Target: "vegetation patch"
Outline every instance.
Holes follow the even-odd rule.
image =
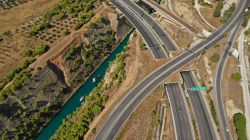
[[[148,49],[145,43],[143,41],[140,45],[141,50],[147,50]]]
[[[212,100],[210,98],[210,100],[209,104],[211,113],[216,125],[218,126],[219,123],[217,119],[217,116],[214,104]]]
[[[238,140],[247,140],[246,127],[246,119],[244,115],[240,113],[236,113],[236,115],[235,113],[233,117],[234,123],[234,125],[236,129],[237,137],[238,135]]]
[[[224,23],[228,21],[229,17],[230,18],[236,7],[236,5],[237,4],[233,3],[232,4],[228,10],[226,10],[223,16],[223,21]]]
[[[34,25],[31,29],[30,33],[29,31],[29,36],[33,36],[37,34],[38,32],[43,30],[46,29],[50,28],[52,26],[48,23],[50,22],[43,22],[37,25]]]
[[[40,44],[40,45],[36,47],[34,51],[30,50],[26,50],[28,51],[24,52],[24,56],[30,57],[34,57],[38,55],[41,55],[45,53],[49,50],[49,46],[48,45]]]
[[[231,77],[232,79],[237,80],[241,80],[241,78],[242,78],[240,73],[238,72],[234,73],[231,75]]]
[[[248,11],[245,13],[244,18],[242,24],[243,27],[246,27],[250,18],[250,9],[248,7]]]
[[[250,28],[243,33],[247,36],[249,36],[250,35]]]
[[[214,13],[213,11],[213,16],[216,17],[220,17],[221,13],[222,8],[223,10],[224,0],[219,0],[216,7]]]

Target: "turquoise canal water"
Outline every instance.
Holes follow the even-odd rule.
[[[161,2],[161,0],[156,0],[156,1],[159,5]]]
[[[86,96],[90,94],[91,92],[98,84],[103,78],[106,71],[109,65],[109,62],[114,60],[117,54],[118,54],[124,50],[124,48],[127,44],[131,34],[130,32],[127,36],[119,45],[107,58],[100,66],[90,77],[80,88],[66,103],[61,109],[58,113],[48,124],[38,135],[37,140],[48,140],[56,131],[62,123],[63,119],[65,119],[67,115],[71,114],[83,103],[79,101],[82,96]],[[95,77],[99,77],[97,81],[98,82],[93,83],[92,80],[93,78],[97,78]]]

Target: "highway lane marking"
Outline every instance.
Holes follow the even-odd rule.
[[[167,40],[171,43],[166,42],[166,45],[164,42],[166,41],[162,39],[161,38],[162,35],[158,35],[158,31],[157,33],[156,30],[152,31],[156,34],[156,36],[161,43],[168,46],[165,47],[171,47],[171,46],[174,48],[168,48],[168,51],[171,51],[176,50],[177,46],[175,42],[171,39],[165,30],[161,28],[161,26],[156,22],[155,21],[150,15],[143,11],[143,9],[141,9],[138,5],[134,3],[129,0],[126,1],[126,2],[122,0],[120,1],[124,4],[136,14],[138,15],[138,17],[145,21],[146,21],[146,26],[150,26],[147,28],[153,28],[157,26],[160,32],[167,37]],[[129,2],[132,6],[137,8],[139,10],[136,10],[132,9],[128,3],[126,3],[127,2]],[[150,24],[146,19],[150,20],[152,23]],[[161,47],[163,48],[162,44]],[[142,15],[139,14],[142,13]],[[168,55],[167,53],[166,55]],[[144,15],[146,16],[143,16]],[[142,18],[143,17],[145,18]]]

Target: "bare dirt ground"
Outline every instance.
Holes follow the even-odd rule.
[[[196,10],[195,10],[191,0],[172,0],[172,3],[174,11],[178,16],[182,17],[185,21],[189,23],[193,26],[201,30],[209,28],[209,26],[208,28],[205,22],[201,19],[200,18]],[[166,0],[164,4],[162,5],[165,7],[167,7],[168,3],[167,0]]]
[[[157,112],[157,106],[159,106],[162,95],[165,92],[163,86],[159,86],[147,97],[143,101],[133,113],[130,117],[121,131],[119,136],[118,137],[119,140],[132,140],[151,139],[155,139],[156,135],[156,129],[157,127],[156,122],[156,118],[152,117],[152,112],[155,111]],[[175,136],[174,137],[174,132],[170,107],[170,103],[167,103],[166,110],[166,117],[165,128],[163,136],[163,139],[172,140],[174,140]]]
[[[97,132],[99,130],[101,125],[105,120],[108,115],[113,108],[124,95],[134,86],[147,75],[154,70],[166,62],[168,60],[154,60],[149,50],[145,51],[142,51],[140,47],[139,47],[141,43],[142,39],[137,32],[133,35],[134,36],[130,41],[129,45],[130,49],[128,50],[129,52],[129,56],[126,60],[126,72],[127,74],[126,79],[118,89],[114,89],[110,91],[106,91],[111,95],[112,95],[105,106],[105,108],[94,120],[91,124],[90,126],[90,130],[95,127]],[[93,139],[93,133],[92,135],[90,131],[85,135],[84,139]]]
[[[195,27],[202,30],[202,29],[206,28],[202,25],[204,24],[201,24],[199,19],[197,19],[195,11],[195,9],[194,9],[192,4],[191,1],[187,0],[171,0],[175,2],[173,4],[175,13],[179,15],[179,16],[183,18],[182,19],[190,24]]]
[[[191,43],[194,36],[187,30],[185,29],[179,29],[181,28],[177,26],[168,22],[167,21],[166,19],[162,18],[158,19],[159,23],[161,24],[164,30],[168,32],[170,36],[174,41],[176,43],[179,50],[184,50],[182,49],[187,48],[187,46]]]
[[[55,4],[60,1],[58,0],[33,0],[21,5],[20,5],[7,10],[4,10],[0,11],[0,33],[9,30],[13,32],[21,25],[27,22],[28,21],[32,20],[32,19],[42,15],[43,14],[50,8],[52,8],[54,4]]]

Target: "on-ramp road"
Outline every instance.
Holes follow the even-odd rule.
[[[226,23],[210,36],[204,41],[200,43],[179,55],[174,59],[166,64],[165,64],[156,70],[146,77],[131,90],[127,93],[111,112],[107,119],[101,127],[97,133],[95,139],[98,140],[111,140],[116,138],[118,132],[124,123],[128,118],[133,111],[137,106],[152,90],[160,84],[169,76],[182,67],[190,62],[195,59],[198,54],[205,48],[209,49],[223,37],[225,32],[230,31],[239,21],[240,15],[244,14],[244,12],[247,7],[249,3],[249,0],[240,0],[233,14],[227,23]]]
[[[222,97],[221,81],[222,79],[224,69],[229,53],[231,48],[232,48],[234,40],[235,40],[238,30],[241,24],[240,24],[241,22],[236,25],[236,26],[232,31],[230,34],[229,40],[227,45],[221,58],[220,59],[219,64],[216,71],[214,82],[214,88],[213,93],[214,91],[215,103],[216,111],[218,118],[221,132],[224,138],[224,140],[232,140],[232,136],[229,130],[229,124],[228,126],[227,116],[224,107],[224,103]]]

